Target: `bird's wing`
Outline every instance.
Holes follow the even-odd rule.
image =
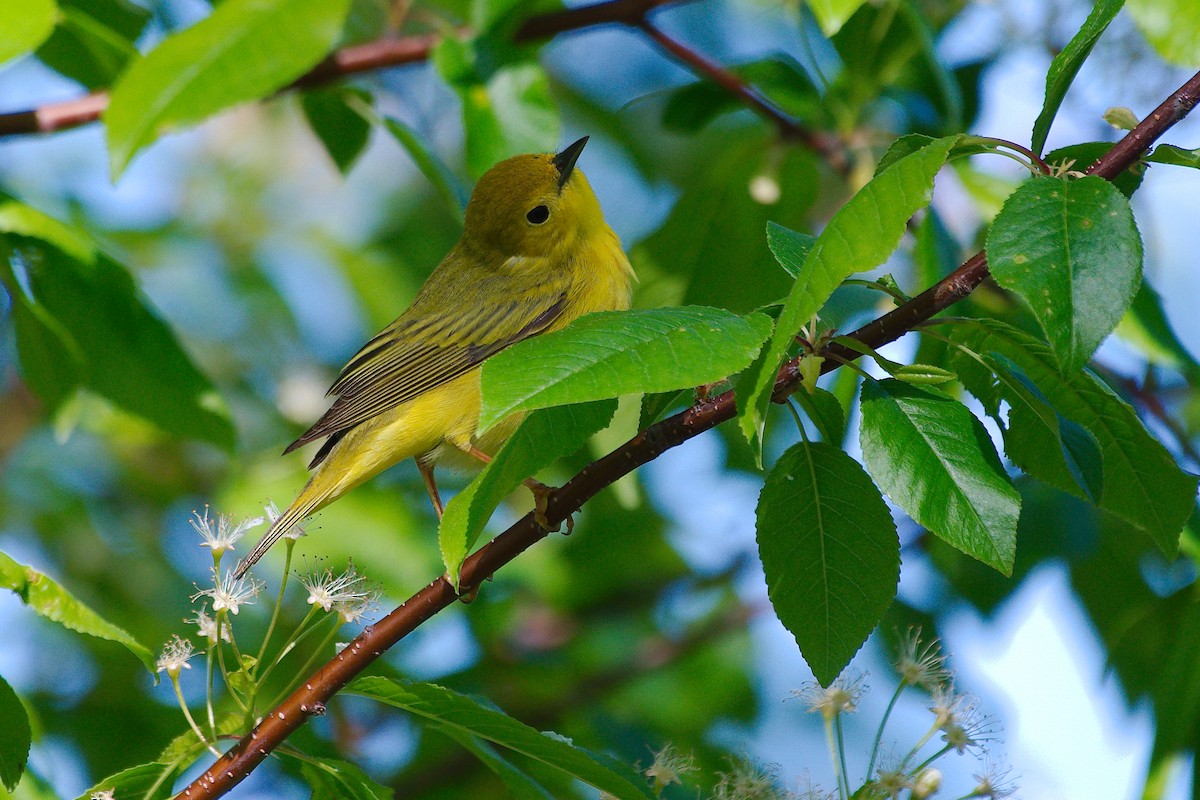
[[[566,285],[545,284],[535,287],[513,287],[511,277],[496,273],[459,276],[456,282],[448,282],[449,269],[442,275],[435,274],[410,309],[364,346],[343,369],[328,393],[338,398],[320,420],[287,448],[284,453],[326,436],[337,437],[357,425],[460,376],[504,348],[547,329],[562,314],[567,303]]]

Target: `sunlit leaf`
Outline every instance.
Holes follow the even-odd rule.
[[[100,781],[76,799],[79,800],[92,800],[98,793],[109,792],[113,800],[164,800],[173,797],[172,785],[175,769],[172,765],[151,762],[126,769]]]
[[[212,14],[198,23],[167,38],[143,58],[133,63],[113,87],[104,119],[107,127],[111,172],[115,180],[137,152],[169,130],[194,124],[241,102],[263,98],[283,88],[317,64],[337,42],[350,0],[228,0],[217,5]]]
[[[38,47],[52,33],[58,12],[54,0],[9,0],[0,3],[0,31],[4,31],[0,38],[0,64],[27,53]]]
[[[1179,66],[1195,68],[1200,65],[1200,6],[1191,0],[1129,0],[1127,8],[1135,23],[1158,53],[1166,60]]]
[[[301,775],[312,791],[310,800],[391,800],[395,794],[394,790],[375,781],[361,768],[354,764],[344,760],[324,757],[306,756],[302,758],[293,757],[299,762]]]

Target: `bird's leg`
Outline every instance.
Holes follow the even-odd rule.
[[[436,515],[440,521],[443,515],[444,507],[440,497],[433,473],[434,468],[432,464],[428,465],[418,456],[415,460],[426,486],[430,499],[435,511]]]
[[[522,482],[533,494],[535,501],[534,516],[539,526],[548,531],[553,530],[546,515],[547,504],[549,496],[555,489],[544,484],[531,477],[526,479]],[[455,446],[485,464],[490,464],[493,458],[469,442],[464,443],[455,443]],[[571,533],[573,529],[573,519],[568,515],[567,524],[567,534]]]

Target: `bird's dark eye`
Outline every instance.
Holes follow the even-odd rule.
[[[539,225],[545,222],[549,216],[549,208],[545,205],[538,205],[529,211],[526,215],[527,220],[532,224]]]

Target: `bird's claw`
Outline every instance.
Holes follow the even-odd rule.
[[[546,514],[549,498],[556,488],[548,486],[534,479],[530,478],[524,482],[533,495],[535,500],[534,515],[535,522],[545,531],[558,531],[560,526],[552,526]],[[567,518],[567,535],[573,531],[573,519],[569,514]]]

